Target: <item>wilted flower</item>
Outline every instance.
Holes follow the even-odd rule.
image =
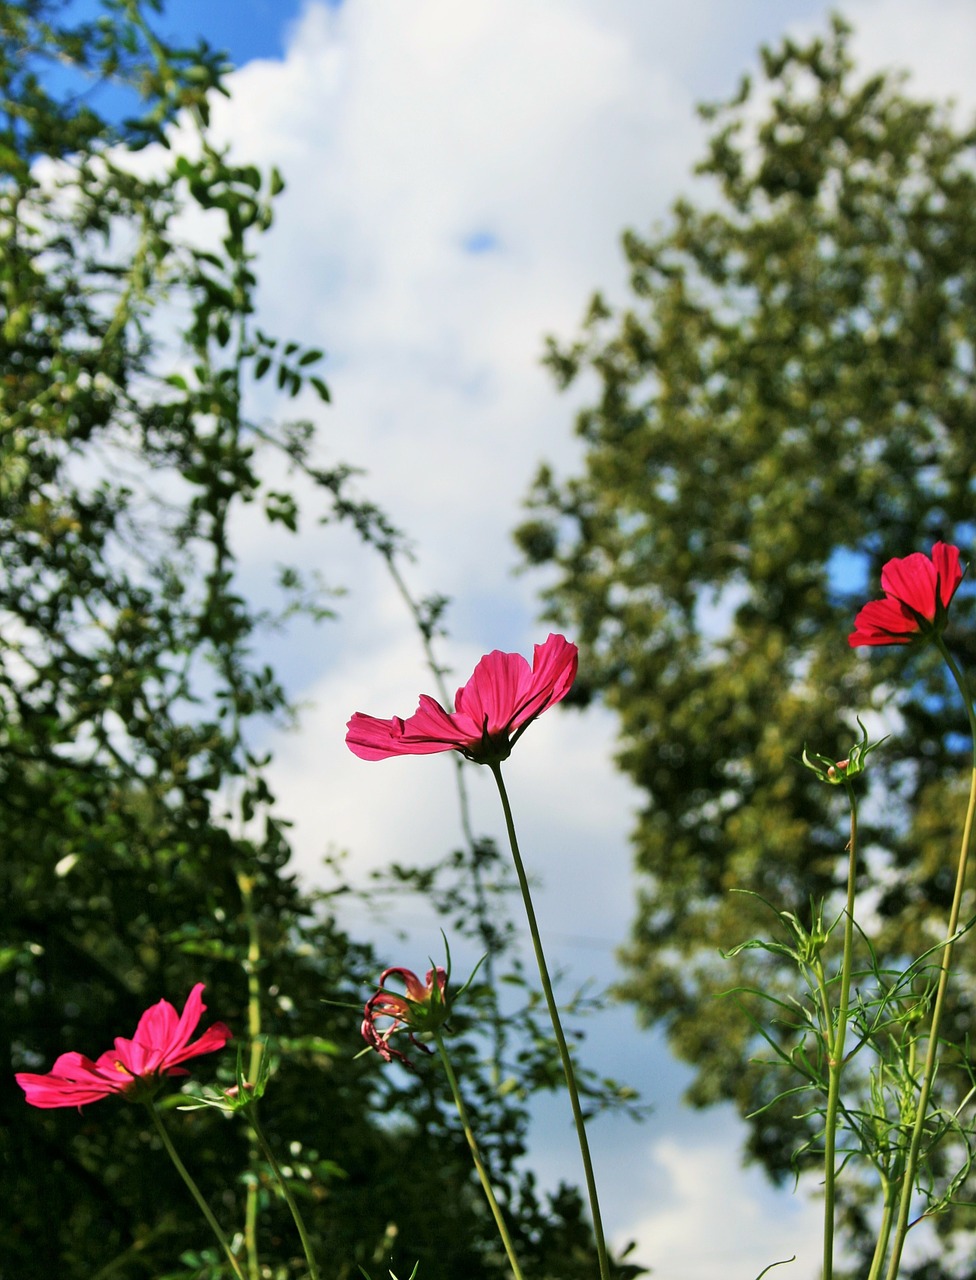
[[[888,561],[882,570],[881,583],[886,598],[865,605],[856,616],[855,631],[848,637],[851,647],[910,643],[918,634],[941,633],[945,626],[948,607],[963,577],[959,549],[954,545],[938,542],[933,545],[931,557],[918,553]]]
[[[404,1053],[390,1046],[390,1037],[401,1028],[406,1029],[412,1043],[427,1052],[427,1048],[416,1039],[417,1034],[438,1030],[447,1020],[449,1008],[445,995],[447,972],[442,966],[427,971],[424,985],[413,971],[399,967],[387,968],[380,977],[380,989],[365,1005],[362,1034],[368,1045],[373,1048],[388,1062],[396,1059],[409,1066],[413,1065]],[[405,986],[406,994],[402,995],[385,990],[385,984],[392,975],[398,976]]]
[[[422,694],[416,714],[405,720],[397,716],[387,721],[357,712],[348,722],[346,742],[352,752],[364,760],[377,760],[399,755],[428,754],[454,750],[479,763],[494,763],[506,759],[516,741],[535,718],[566,696],[577,674],[578,648],[562,636],[551,634],[544,644],[535,646],[532,667],[522,655],[494,651],[480,660],[471,678],[456,694],[454,712],[448,712],[433,698]]]
[[[142,1015],[132,1039],[116,1038],[114,1049],[103,1052],[95,1062],[75,1051],[58,1056],[51,1071],[45,1074],[17,1073],[16,1080],[25,1091],[27,1103],[40,1108],[79,1106],[114,1094],[133,1092],[143,1085],[153,1088],[163,1076],[189,1075],[178,1064],[190,1058],[217,1050],[233,1037],[224,1023],[215,1023],[195,1041],[189,1042],[205,1009],[201,995],[205,984],[199,983],[193,987],[180,1016],[169,1002],[161,1000]]]

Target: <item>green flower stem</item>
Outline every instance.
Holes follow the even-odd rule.
[[[154,1102],[150,1099],[146,1104],[151,1115],[157,1131],[170,1158],[203,1214],[227,1257],[238,1280],[245,1280],[244,1275],[227,1239],[199,1189],[180,1158],[164,1126]]]
[[[827,1025],[829,1074],[827,1108],[825,1122],[824,1186],[825,1190],[823,1252],[823,1280],[832,1280],[835,1214],[836,1166],[835,1153],[841,1077],[849,1012],[853,943],[855,892],[857,859],[857,803],[851,782],[844,780],[851,812],[848,877],[840,992],[836,1028],[832,1034],[829,1021]]]
[[[895,1150],[887,1171],[879,1168],[883,1193],[883,1211],[876,1245],[868,1280],[879,1280],[883,1272],[894,1221],[899,1189],[901,1185],[906,1154],[905,1146],[899,1146]],[[905,1083],[914,1082],[917,1065],[917,1039],[913,1036],[908,1040],[907,1057],[902,1068]],[[904,1099],[903,1095],[900,1113],[904,1115]]]
[[[543,989],[560,1056],[569,1094],[583,1165],[599,1262],[601,1280],[610,1280],[610,1269],[596,1185],[578,1090],[572,1061],[562,1027],[546,963],[527,878],[519,849],[511,808],[502,776],[500,763],[494,762],[489,765],[495,778],[503,809],[509,839]]]
[[[442,1063],[444,1067],[473,1161],[507,1255],[515,1280],[524,1280],[501,1209],[497,1202],[472,1129],[461,1093],[440,1032],[435,1030],[433,1037]]]
[[[244,1109],[248,1121],[280,1187],[297,1229],[308,1266],[309,1280],[319,1280],[319,1273],[308,1233],[298,1206],[276,1159],[258,1122],[256,1104],[253,1103]]]
[[[889,1242],[893,1219],[894,1199],[894,1186],[887,1180],[884,1185],[884,1207],[876,1246],[867,1280],[879,1280]]]
[[[941,960],[939,981],[934,1006],[921,1085],[912,1135],[900,1190],[899,1210],[886,1280],[895,1280],[899,1270],[903,1248],[909,1227],[909,1214],[930,1096],[938,1055],[938,1036],[950,971],[954,941],[957,931],[976,807],[976,716],[966,684],[941,636],[936,635],[935,641],[963,698],[969,721],[973,747],[973,766],[969,800],[962,838],[955,887]]]
[[[261,1027],[261,995],[258,968],[261,956],[258,924],[253,901],[254,878],[240,871],[237,876],[248,933],[248,950],[245,966],[248,988],[248,1030],[250,1053],[247,1080],[252,1086],[256,1083],[260,1069],[263,1047],[260,1039]],[[247,1183],[245,1213],[245,1242],[248,1264],[248,1280],[259,1280],[260,1264],[257,1244],[258,1180],[252,1176]],[[252,1143],[249,1162],[255,1166],[257,1153]]]

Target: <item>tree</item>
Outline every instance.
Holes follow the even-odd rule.
[[[235,1027],[251,1072],[260,1052],[280,1058],[263,1117],[334,1276],[358,1275],[357,1263],[407,1274],[419,1258],[424,1280],[460,1274],[489,1278],[505,1268],[462,1141],[437,1083],[355,1060],[363,982],[383,967],[337,923],[339,896],[305,892],[290,872],[286,822],[274,807],[259,727],[291,710],[276,674],[255,656],[262,628],[299,609],[325,619],[330,596],[290,567],[280,573],[278,606],[247,598],[239,580],[233,530],[240,509],[293,532],[305,517],[286,469],[300,469],[321,500],[313,515],[346,522],[390,560],[401,544],[384,515],[349,492],[350,467],[317,465],[311,423],[257,424],[247,412],[250,385],[272,375],[281,394],[329,397],[316,369],[322,353],[264,334],[255,322],[254,239],[269,226],[281,181],[219,151],[209,135],[209,102],[223,90],[224,58],[204,45],[182,50],[162,44],[152,29],[153,0],[107,0],[99,17],[79,22],[63,0],[14,0],[0,5],[0,681],[0,1034],[0,1255],[5,1278],[214,1277],[227,1273],[183,1187],[167,1167],[142,1108],[104,1103],[83,1113],[31,1111],[11,1078],[14,1070],[46,1070],[61,1051],[101,1052],[162,995],[178,1004],[203,979],[210,1015]],[[302,1273],[297,1242],[264,1165],[240,1128],[207,1111],[182,1116],[177,1140],[219,1215],[254,1237],[276,1278]],[[584,1273],[593,1245],[571,1191],[549,1211],[520,1179],[514,1162],[524,1149],[525,1110],[516,1090],[501,1100],[483,1067],[480,1017],[491,1018],[495,993],[483,987],[474,1010],[458,1016],[459,1051],[470,1060],[472,1103],[493,1125],[485,1145],[542,1276],[560,1267],[559,1230],[573,1230]],[[234,1080],[232,1053],[212,1069],[228,1085]],[[191,237],[192,213],[205,215],[206,243]]]
[[[711,183],[699,205],[683,198],[653,235],[624,234],[632,297],[619,307],[596,294],[576,342],[549,342],[547,362],[560,386],[597,387],[576,421],[586,452],[581,473],[563,480],[543,466],[530,497],[532,514],[516,534],[526,561],[550,570],[546,611],[581,640],[582,698],[601,696],[620,718],[619,764],[645,797],[633,837],[642,886],[622,987],[646,1022],[666,1025],[675,1050],[696,1068],[690,1096],[699,1105],[733,1097],[744,1114],[756,1113],[783,1084],[749,1064],[758,1043],[735,1003],[711,998],[747,979],[775,993],[790,981],[786,968],[748,952],[726,962],[718,950],[771,930],[766,907],[731,890],[749,889],[779,908],[806,913],[811,897],[835,903],[843,879],[844,813],[796,760],[804,746],[841,757],[857,736],[854,714],[879,711],[891,736],[873,769],[866,845],[878,883],[883,959],[924,951],[931,919],[944,922],[952,891],[951,855],[965,805],[967,728],[932,654],[914,659],[904,688],[905,652],[852,653],[845,644],[858,605],[877,594],[880,565],[945,537],[972,551],[976,448],[976,389],[971,318],[976,297],[976,133],[955,128],[948,110],[911,99],[896,76],[857,77],[847,49],[848,27],[836,18],[827,37],[763,52],[760,85],[745,80],[732,102],[702,109],[713,131],[699,174]],[[801,1140],[789,1104],[761,1112],[750,1122],[750,1152],[781,1177]],[[956,604],[949,642],[970,672],[976,657],[972,592]],[[974,1012],[972,979],[957,985],[949,1037],[964,1045]]]

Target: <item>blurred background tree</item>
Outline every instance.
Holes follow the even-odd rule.
[[[581,640],[578,699],[601,698],[620,718],[619,764],[644,797],[633,839],[642,885],[622,989],[647,1023],[665,1025],[676,1052],[695,1068],[690,1096],[699,1106],[731,1098],[750,1119],[749,1149],[777,1178],[789,1173],[791,1154],[808,1137],[790,1101],[760,1111],[784,1086],[784,1077],[750,1065],[758,1040],[735,1002],[713,997],[747,980],[775,994],[793,984],[785,966],[752,951],[728,963],[718,950],[769,931],[776,921],[757,901],[730,891],[749,888],[780,908],[807,914],[811,896],[837,904],[845,873],[846,816],[838,797],[797,764],[803,745],[841,758],[855,739],[857,711],[893,738],[873,759],[864,836],[883,961],[922,953],[945,925],[967,788],[969,749],[965,716],[934,652],[849,651],[846,640],[859,604],[879,594],[881,564],[946,538],[973,554],[976,465],[976,133],[956,126],[950,109],[914,100],[896,75],[859,79],[847,50],[849,29],[838,17],[827,37],[762,52],[762,76],[727,103],[701,109],[711,128],[698,203],[680,199],[662,228],[622,236],[632,295],[619,305],[594,295],[578,340],[549,343],[547,362],[559,386],[577,391],[584,466],[568,479],[540,469],[518,540],[526,562],[547,569],[546,614]],[[973,1024],[973,949],[964,945],[947,1034],[965,1056]],[[969,671],[976,669],[973,599],[965,584],[954,605],[948,641]],[[948,1230],[972,1224],[972,1210],[960,1209],[943,1223]],[[947,1072],[940,1084],[950,1095],[969,1080]]]
[[[312,482],[321,499],[312,518],[344,521],[392,562],[401,544],[383,514],[348,493],[349,467],[318,467],[311,423],[259,424],[246,415],[249,388],[266,377],[290,397],[307,388],[327,402],[317,351],[264,334],[255,322],[254,240],[269,227],[281,177],[232,160],[209,136],[210,101],[224,89],[225,59],[204,44],[175,49],[153,34],[154,0],[110,0],[89,20],[64,0],[0,3],[0,808],[0,1214],[0,1270],[5,1280],[220,1276],[227,1270],[138,1107],[105,1103],[82,1112],[31,1110],[11,1077],[14,1070],[44,1071],[67,1049],[94,1055],[133,1030],[141,1011],[163,996],[180,1006],[195,981],[206,982],[207,1019],[227,1021],[246,1046],[270,1037],[281,1066],[264,1105],[267,1130],[290,1171],[330,1276],[358,1276],[358,1265],[407,1276],[418,1258],[423,1279],[496,1276],[507,1270],[459,1131],[435,1076],[383,1069],[377,1057],[355,1061],[363,986],[382,966],[336,922],[334,896],[303,890],[290,871],[287,829],[267,785],[261,727],[291,715],[286,690],[258,655],[262,631],[297,612],[329,618],[329,590],[286,567],[258,603],[244,593],[233,535],[242,518],[298,530],[303,516],[288,467]],[[596,1264],[577,1192],[564,1187],[548,1205],[514,1163],[524,1150],[526,1096],[538,1058],[512,1045],[516,1084],[502,1097],[486,1058],[484,1025],[498,1019],[496,992],[482,983],[456,1024],[472,1105],[486,1125],[485,1146],[536,1276],[586,1276]],[[174,1137],[228,1229],[247,1223],[270,1277],[303,1274],[297,1238],[242,1128],[204,1111],[180,1116]],[[233,1054],[200,1065],[231,1083]]]

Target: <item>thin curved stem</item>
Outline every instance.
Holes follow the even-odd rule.
[[[448,1080],[474,1164],[508,1258],[515,1280],[524,1280],[503,1214],[495,1196],[472,1129],[460,1089],[440,1032],[434,1032],[434,1040]]]
[[[248,1031],[250,1050],[247,1080],[252,1086],[256,1083],[260,1070],[263,1047],[260,1037],[261,1029],[261,997],[259,967],[261,956],[260,935],[253,897],[254,879],[249,875],[239,871],[237,878],[248,931],[248,949],[245,967],[248,989]],[[258,1197],[258,1179],[254,1177],[248,1179],[245,1208],[245,1241],[248,1263],[248,1280],[259,1280],[260,1266],[257,1241]],[[250,1164],[255,1166],[257,1151],[251,1143]]]
[[[520,853],[511,809],[499,763],[495,762],[489,765],[495,778],[501,801],[517,876],[522,895],[540,977],[557,1044],[570,1099],[583,1165],[599,1262],[601,1280],[610,1280],[610,1269],[594,1173],[574,1069],[559,1015],[546,962],[527,878]]]
[[[890,1236],[893,1218],[893,1188],[887,1184],[884,1188],[884,1207],[878,1237],[867,1280],[879,1280]]]
[[[207,1221],[220,1244],[238,1280],[245,1280],[244,1275],[227,1239],[197,1185],[181,1160],[163,1124],[154,1102],[150,1099],[146,1104],[158,1133],[171,1160]]]
[[[297,1229],[309,1269],[309,1280],[319,1280],[319,1272],[313,1252],[310,1238],[300,1211],[276,1158],[258,1122],[256,1111],[256,1105],[253,1103],[245,1109],[246,1117],[250,1125],[280,1187]]]
[[[835,1216],[836,1180],[836,1137],[840,1095],[840,1087],[850,1003],[857,854],[857,802],[852,786],[845,780],[851,813],[850,828],[848,876],[841,981],[836,1030],[832,1035],[829,1022],[827,1027],[829,1072],[827,1108],[825,1122],[824,1184],[825,1192],[823,1252],[823,1280],[832,1280]]]
[[[898,1274],[905,1240],[909,1227],[909,1214],[930,1096],[938,1057],[938,1036],[950,972],[954,941],[957,931],[976,807],[976,715],[964,680],[941,637],[936,635],[936,643],[963,698],[969,721],[973,747],[973,766],[969,799],[961,843],[955,887],[941,960],[939,981],[933,1010],[926,1055],[916,1114],[900,1192],[898,1216],[886,1280],[895,1280]]]

